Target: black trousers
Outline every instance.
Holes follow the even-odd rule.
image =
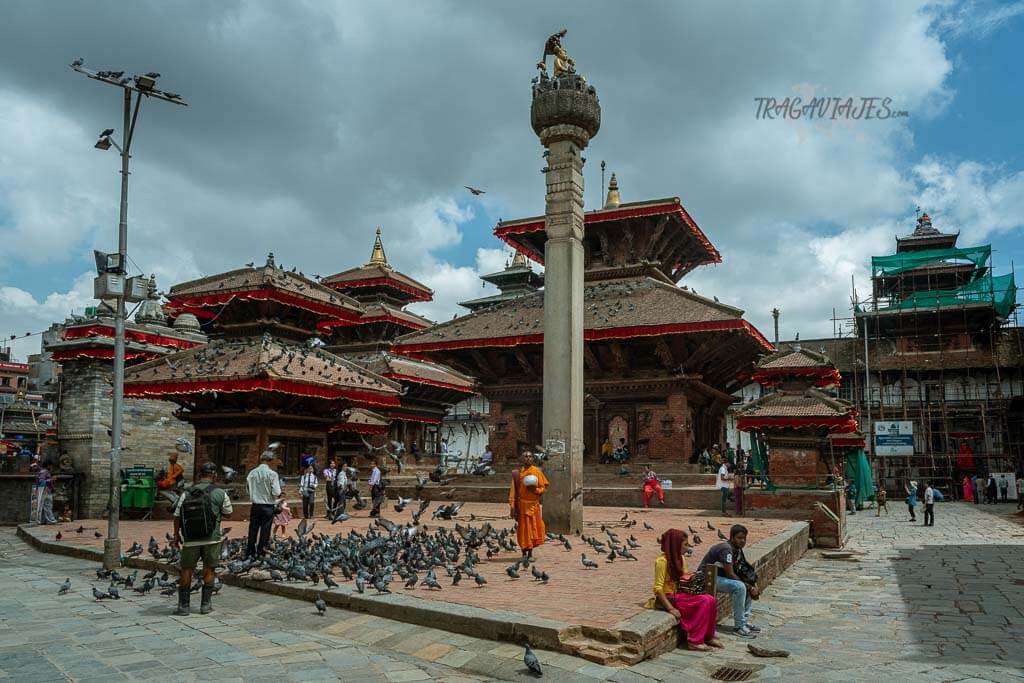
[[[263,555],[270,540],[273,518],[277,507],[272,504],[252,504],[250,511],[247,546],[246,553],[247,557],[254,557]]]
[[[303,517],[306,518],[312,518],[314,514],[314,495],[302,495]]]
[[[326,506],[328,513],[334,508],[337,502],[337,489],[334,483],[330,481],[326,483],[325,489],[326,501]]]
[[[934,526],[934,504],[926,504],[924,514],[924,525],[929,526]]]
[[[371,489],[371,500],[373,505],[371,513],[373,515],[378,515],[380,511],[380,508],[385,499],[384,491],[384,487],[380,486],[373,486]]]

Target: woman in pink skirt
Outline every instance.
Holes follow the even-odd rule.
[[[689,546],[686,532],[676,529],[670,529],[662,535],[660,542],[663,553],[655,562],[654,596],[647,601],[645,608],[663,608],[676,619],[687,636],[688,648],[692,650],[707,651],[709,647],[722,648],[722,644],[716,637],[717,602],[714,595],[706,594],[695,595],[677,591],[678,582],[687,576],[683,552]]]

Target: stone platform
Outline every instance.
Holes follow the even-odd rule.
[[[393,595],[357,594],[350,582],[324,594],[324,599],[335,607],[495,640],[520,642],[526,638],[536,646],[584,657],[601,664],[626,665],[675,648],[677,630],[668,614],[641,608],[651,589],[654,559],[661,553],[655,539],[668,527],[705,529],[707,521],[726,532],[735,518],[707,517],[695,511],[587,508],[587,535],[602,536],[600,524],[609,525],[623,538],[634,533],[642,547],[634,552],[640,561],[607,561],[591,552],[587,554],[601,565],[598,570],[584,570],[579,555],[589,547],[572,537],[572,552],[550,542],[535,551],[537,565],[552,577],[546,586],[526,577],[512,581],[503,572],[519,555],[510,552],[485,561],[477,568],[490,582],[482,588],[466,580],[456,587],[442,575],[442,591],[404,590],[395,582]],[[758,568],[762,583],[767,585],[807,549],[807,523],[776,519],[741,519],[750,530],[748,557]],[[103,520],[81,520],[69,524],[41,527],[19,527],[19,534],[41,549],[100,561],[103,540],[94,538],[92,529],[106,530]],[[309,583],[274,583],[224,575],[225,582],[309,601],[315,591]],[[146,545],[151,535],[163,543],[170,523],[121,521],[122,546],[127,549],[134,540]],[[499,528],[509,524],[506,505],[467,503],[458,521],[464,524],[488,521]],[[316,520],[316,530],[334,534],[353,528],[363,530],[371,521],[362,510],[350,521],[332,526],[324,519]],[[693,569],[716,539],[714,531],[709,531],[688,562]],[[245,521],[225,521],[230,537],[244,536]],[[127,561],[128,566],[152,568],[156,562],[141,558]],[[389,509],[386,518],[399,524],[408,520],[409,513],[398,514]],[[628,529],[620,519],[626,514],[638,524]],[[720,601],[720,616],[728,609],[727,601]],[[87,528],[81,536],[73,531],[81,524]],[[643,529],[646,520],[655,530]],[[53,540],[59,530],[62,541]]]

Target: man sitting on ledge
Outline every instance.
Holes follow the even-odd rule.
[[[749,623],[752,607],[752,599],[759,597],[759,592],[755,584],[744,579],[738,572],[741,566],[749,567],[742,552],[747,540],[748,529],[738,524],[731,527],[728,541],[722,542],[712,547],[704,557],[697,571],[701,571],[708,564],[718,565],[718,574],[716,586],[718,591],[731,594],[734,619],[734,635],[752,640],[761,629]],[[741,573],[747,579],[751,578],[746,570]]]
[[[159,490],[173,489],[184,477],[184,468],[177,462],[178,456],[177,452],[173,452],[168,455],[169,466],[166,475],[156,483]]]

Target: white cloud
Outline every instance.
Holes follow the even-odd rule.
[[[5,330],[2,345],[11,347],[14,357],[23,360],[30,354],[40,352],[41,338],[38,334],[48,328],[53,322],[62,321],[73,311],[81,315],[85,307],[95,304],[92,297],[94,273],[88,272],[79,275],[68,292],[52,292],[40,301],[25,290],[11,286],[0,286],[0,330]],[[9,340],[12,334],[16,336],[15,340]],[[25,338],[26,332],[33,334]]]

